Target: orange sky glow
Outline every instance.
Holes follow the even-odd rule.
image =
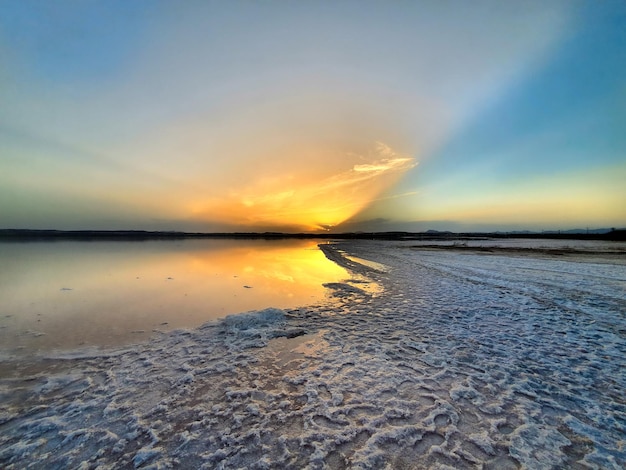
[[[307,178],[306,172],[298,176],[291,174],[276,174],[271,178],[258,180],[245,187],[232,191],[226,196],[200,201],[191,205],[191,217],[195,219],[204,219],[218,223],[234,223],[246,227],[284,226],[287,222],[293,229],[306,231],[327,230],[347,220],[358,213],[401,178],[403,174],[417,164],[412,157],[397,154],[393,149],[381,142],[376,142],[373,149],[374,159],[367,160],[361,157],[359,163],[346,170],[320,178]]]
[[[205,232],[257,231],[520,230],[622,227],[626,222],[626,108],[624,104],[626,2],[615,0],[599,2],[580,0],[381,2],[358,1],[326,2],[176,2],[156,0],[148,2],[3,2],[0,16],[0,228],[200,231]]]

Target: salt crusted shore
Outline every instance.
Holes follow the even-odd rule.
[[[0,467],[10,469],[33,468],[258,468],[330,468],[549,469],[625,468],[626,464],[626,265],[572,257],[565,259],[486,253],[437,251],[398,246],[392,242],[357,241],[322,246],[326,256],[355,273],[355,279],[329,285],[329,302],[288,311],[272,309],[229,317],[194,330],[166,333],[146,343],[122,349],[65,352],[31,361],[6,358],[3,370],[16,370],[0,380]],[[344,253],[384,264],[386,269],[374,269],[344,257]],[[382,286],[382,292],[364,288],[363,275]]]

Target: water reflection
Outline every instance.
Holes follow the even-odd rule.
[[[288,240],[275,241],[252,240],[185,240],[181,241],[119,242],[63,242],[12,244],[0,244],[0,262],[3,267],[0,273],[0,346],[3,350],[21,348],[26,351],[80,346],[120,344],[148,338],[154,331],[195,326],[228,314],[269,307],[288,308],[317,302],[327,295],[322,283],[341,281],[349,276],[346,271],[326,259],[314,241]]]

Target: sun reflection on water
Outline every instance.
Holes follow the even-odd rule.
[[[328,297],[323,283],[340,282],[350,277],[344,269],[326,259],[314,241],[210,240],[186,240],[177,242],[76,242],[0,245],[0,259],[5,267],[0,275],[0,343],[3,349],[24,348],[25,353],[31,350],[121,344],[147,339],[154,331],[196,326],[229,314],[270,307],[289,308],[318,302]]]

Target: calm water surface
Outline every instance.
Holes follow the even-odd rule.
[[[0,351],[4,353],[22,353],[87,346],[102,346],[130,343],[146,339],[157,330],[191,327],[234,313],[271,307],[286,308],[314,303],[324,298],[327,292],[322,283],[342,281],[350,276],[346,271],[325,258],[314,241],[286,240],[185,240],[181,241],[115,242],[72,242],[0,243]]]

